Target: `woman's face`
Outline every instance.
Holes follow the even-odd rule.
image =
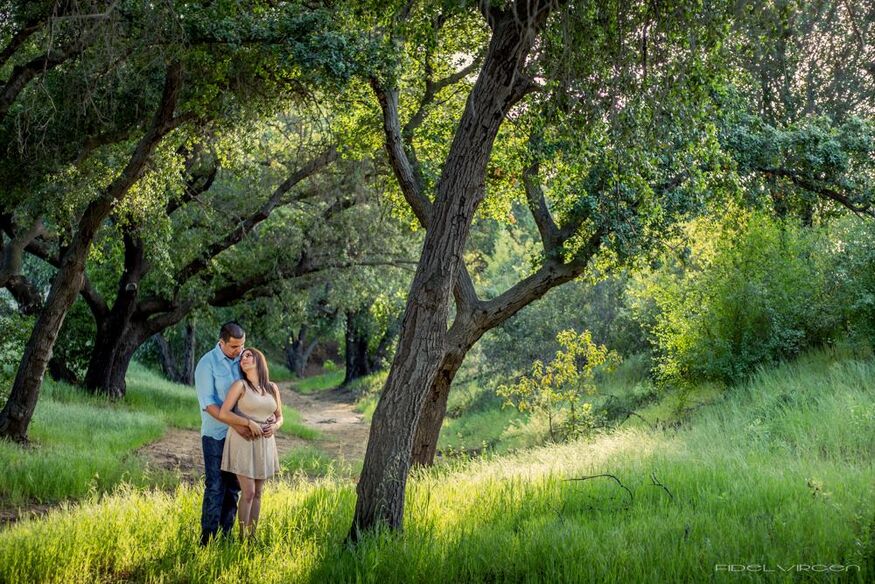
[[[241,355],[240,361],[240,365],[242,370],[247,371],[256,367],[255,357],[253,352],[249,350],[244,350]]]

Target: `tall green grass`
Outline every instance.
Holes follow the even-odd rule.
[[[0,531],[0,580],[13,582],[172,581],[199,582],[533,582],[817,582],[871,582],[875,573],[875,467],[875,362],[815,353],[793,364],[762,372],[748,385],[687,414],[681,425],[661,430],[627,427],[587,440],[443,465],[411,476],[403,532],[371,535],[354,548],[343,544],[354,506],[354,487],[346,481],[331,479],[313,482],[296,479],[270,483],[266,492],[259,540],[249,545],[220,542],[202,550],[196,546],[200,491],[181,486],[173,494],[128,489]],[[801,564],[859,565],[837,575],[777,570]],[[776,571],[740,574],[716,571],[716,565],[761,565]],[[617,478],[628,491],[610,477],[575,480],[607,472]]]
[[[269,361],[269,368],[271,380],[278,383],[292,381],[298,379],[295,373],[283,364],[278,362]]]
[[[130,365],[126,379],[128,389],[124,400],[120,401],[118,406],[134,411],[155,415],[163,419],[167,425],[179,428],[199,429],[201,424],[200,409],[194,387],[186,386],[168,381],[155,372],[135,362]]]
[[[300,475],[307,478],[322,477],[331,477],[340,480],[344,479],[349,480],[353,479],[360,474],[361,466],[358,462],[354,463],[344,460],[334,458],[314,446],[307,446],[296,448],[286,453],[280,460],[280,466],[287,477],[296,477]]]
[[[0,497],[5,505],[18,505],[33,501],[44,503],[83,497],[92,492],[105,492],[123,481],[137,486],[154,485],[166,487],[175,484],[176,478],[169,473],[146,470],[144,460],[135,454],[135,450],[161,437],[169,425],[187,428],[199,427],[198,403],[193,389],[170,383],[143,367],[133,363],[128,380],[128,393],[124,400],[114,401],[104,397],[91,395],[67,384],[46,381],[29,429],[30,446],[24,447],[0,440]]]
[[[301,379],[297,378],[291,380],[293,389],[298,392],[304,394],[311,394],[335,388],[341,385],[345,376],[345,371],[341,369],[330,371],[317,375]]]
[[[284,403],[282,407],[284,420],[283,424],[280,428],[279,433],[296,436],[305,440],[316,440],[320,439],[322,435],[319,431],[304,424],[302,414],[298,411]]]

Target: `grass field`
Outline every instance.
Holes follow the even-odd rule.
[[[338,387],[343,381],[345,374],[343,369],[330,371],[302,379],[292,379],[292,386],[296,392],[304,394],[312,394]]]
[[[196,546],[200,491],[182,486],[170,493],[127,488],[52,513],[43,519],[24,522],[0,532],[0,582],[162,581],[167,582],[506,582],[871,582],[875,577],[875,359],[820,352],[760,374],[748,384],[717,396],[705,390],[710,404],[691,409],[675,424],[658,429],[632,424],[590,439],[442,465],[413,475],[409,484],[404,533],[372,535],[353,549],[343,544],[355,501],[351,482],[330,476],[316,483],[292,477],[268,486],[258,541],[244,546],[222,541],[204,550]],[[761,572],[729,573],[722,565],[760,566]],[[810,567],[843,566],[839,572],[825,574]]]

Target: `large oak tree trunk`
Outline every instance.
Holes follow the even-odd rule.
[[[27,430],[37,402],[43,378],[59,332],[69,309],[78,295],[83,283],[86,259],[97,231],[116,203],[123,198],[144,172],[150,155],[165,134],[175,127],[173,115],[181,82],[181,67],[174,63],[168,69],[161,103],[150,127],[139,143],[123,171],[99,198],[88,206],[79,221],[73,238],[63,254],[58,271],[53,279],[49,294],[26,347],[6,404],[0,414],[0,436],[22,442],[27,441]]]
[[[119,384],[114,368],[120,352],[129,341],[131,321],[137,306],[138,293],[140,280],[148,268],[145,259],[145,249],[142,240],[129,233],[124,233],[125,250],[124,273],[120,280],[115,302],[109,313],[102,318],[98,318],[96,342],[91,354],[84,382],[85,387],[91,392],[118,397],[124,396],[125,391],[124,377]]]
[[[542,297],[546,292],[571,280],[582,272],[600,247],[601,235],[597,233],[590,238],[584,249],[580,251],[578,261],[562,265],[554,260],[549,260],[534,274],[521,281],[500,296],[480,305],[479,310],[473,319],[454,322],[448,345],[453,348],[445,354],[438,373],[429,390],[428,397],[423,404],[416,431],[414,446],[411,455],[413,465],[428,466],[433,464],[442,423],[446,413],[446,405],[452,382],[468,352],[486,332],[500,325],[532,302]]]
[[[370,373],[372,373],[383,370],[388,360],[389,353],[395,340],[398,335],[401,321],[401,315],[392,320],[380,340],[374,352],[368,356],[368,361]]]
[[[112,343],[107,344],[106,357],[104,361],[92,355],[93,362],[89,364],[89,372],[92,376],[91,381],[94,385],[88,387],[92,392],[116,398],[123,398],[126,393],[126,375],[134,354],[150,338],[160,332],[150,325],[148,321],[136,318],[128,319],[121,335],[112,339]],[[177,382],[183,383],[181,371],[174,367],[175,378],[165,369],[168,377]]]
[[[40,388],[56,340],[68,310],[75,300],[81,287],[87,253],[102,217],[99,210],[86,215],[80,223],[77,235],[65,254],[60,269],[53,280],[50,292],[23,354],[8,400],[0,415],[0,436],[21,442],[27,441],[27,430],[37,402]]]
[[[124,340],[117,349],[112,365],[107,373],[106,380],[106,384],[101,390],[102,393],[114,398],[122,398],[126,393],[126,374],[130,366],[133,356],[138,348],[149,338],[149,332],[140,330],[142,331],[129,331]]]
[[[427,466],[433,463],[441,428],[446,412],[448,396],[452,382],[462,363],[467,351],[449,351],[445,356],[438,373],[431,387],[425,400],[417,427],[411,457],[412,465]]]
[[[286,346],[285,349],[286,364],[289,370],[294,372],[298,378],[303,378],[305,365],[303,357],[303,344],[300,340],[296,340]]]
[[[509,108],[522,97],[526,83],[520,77],[522,65],[537,32],[546,18],[549,7],[535,3],[522,7],[533,12],[533,16],[517,13],[498,13],[492,24],[494,31],[483,67],[467,102],[437,187],[437,195],[417,270],[409,292],[397,352],[373,417],[363,470],[357,486],[357,499],[350,539],[355,540],[365,531],[382,524],[394,529],[402,526],[406,485],[415,433],[424,401],[435,380],[446,352],[448,305],[475,209],[483,196],[485,172],[496,134]]]

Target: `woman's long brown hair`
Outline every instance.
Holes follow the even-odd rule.
[[[241,361],[243,353],[248,351],[252,353],[255,360],[258,382],[262,392],[270,390],[276,400],[277,398],[276,392],[270,381],[269,376],[269,369],[266,357],[260,350],[247,347],[241,354]],[[251,385],[246,375],[241,366],[241,374],[247,385]]]

